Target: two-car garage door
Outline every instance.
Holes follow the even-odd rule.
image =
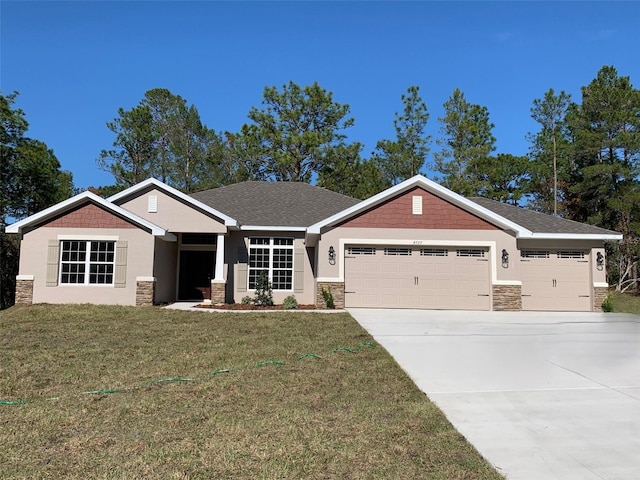
[[[347,248],[345,254],[345,303],[347,307],[410,308],[441,309],[482,310],[490,310],[490,279],[488,249],[480,248],[436,247],[432,248],[414,247],[401,247],[353,246]]]

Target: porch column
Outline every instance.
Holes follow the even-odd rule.
[[[224,262],[225,238],[224,234],[218,234],[217,236],[215,270],[214,277],[211,281],[211,302],[214,304],[220,304],[225,303],[226,283],[224,277]]]
[[[225,234],[218,234],[217,237],[216,251],[216,255],[215,272],[213,281],[218,282],[225,282],[224,275],[224,261],[225,239]]]

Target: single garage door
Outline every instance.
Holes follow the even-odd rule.
[[[551,250],[521,250],[522,293],[522,310],[557,311],[591,311],[591,286],[588,251]]]
[[[484,248],[435,248],[352,246],[345,250],[345,303],[347,307],[406,308],[481,310],[490,310],[490,280],[488,250]]]

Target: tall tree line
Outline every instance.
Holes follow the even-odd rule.
[[[290,81],[287,85],[265,87],[261,105],[250,109],[246,123],[237,131],[215,131],[203,123],[196,107],[167,89],[158,88],[147,91],[139,104],[128,110],[121,108],[107,126],[114,135],[112,147],[101,151],[97,159],[98,167],[113,174],[114,184],[91,189],[105,197],[152,176],[187,193],[246,180],[295,181],[309,182],[363,200],[416,174],[430,173],[436,181],[464,196],[482,196],[618,231],[626,236],[622,243],[609,245],[609,280],[621,290],[636,285],[640,244],[640,190],[638,182],[640,163],[640,94],[628,77],[620,76],[614,67],[604,66],[593,81],[582,88],[580,101],[574,101],[569,94],[550,89],[532,103],[530,114],[540,128],[526,136],[531,146],[526,156],[497,152],[488,107],[471,102],[457,87],[443,104],[444,114],[437,119],[439,134],[433,139],[429,132],[430,113],[418,86],[409,86],[399,99],[400,108],[393,119],[394,138],[379,140],[371,154],[363,157],[362,144],[349,141],[348,133],[355,123],[349,105],[335,100],[333,94],[316,83],[302,87]],[[70,172],[61,172],[59,162],[45,144],[24,136],[28,126],[24,112],[14,107],[15,94],[2,96],[2,156],[0,167],[3,183],[0,195],[3,305],[12,300],[5,287],[14,281],[7,272],[18,267],[12,259],[17,247],[3,234],[7,219],[22,218],[70,195],[72,187]]]
[[[16,275],[18,271],[19,239],[14,235],[6,235],[5,230],[7,224],[33,214],[71,196],[73,189],[72,176],[70,172],[61,170],[61,165],[51,149],[44,142],[24,136],[29,128],[25,113],[20,109],[15,107],[17,92],[5,95],[0,93],[0,270],[0,310],[13,305],[14,301]]]

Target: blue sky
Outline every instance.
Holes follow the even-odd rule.
[[[580,87],[589,83],[603,65],[614,65],[620,75],[630,76],[636,88],[640,87],[639,46],[640,2],[233,2],[170,2],[166,1],[68,2],[0,1],[0,88],[4,94],[19,90],[17,105],[25,111],[30,125],[28,136],[44,141],[55,153],[64,169],[72,171],[76,187],[113,184],[112,175],[98,170],[95,161],[102,149],[109,149],[115,137],[104,124],[117,116],[118,107],[129,109],[139,103],[147,89],[165,87],[197,107],[204,123],[217,131],[239,131],[251,107],[260,105],[264,86],[280,86],[292,81],[304,86],[315,81],[333,93],[335,101],[349,104],[357,125],[347,131],[348,139],[364,143],[363,156],[368,157],[378,139],[393,138],[393,114],[401,109],[400,97],[410,85],[418,85],[430,112],[429,133],[438,137],[442,105],[456,87],[462,90],[470,102],[487,106],[497,140],[497,153],[527,154],[526,133],[538,130],[529,113],[533,99],[542,97],[549,88],[566,91],[579,101]]]

